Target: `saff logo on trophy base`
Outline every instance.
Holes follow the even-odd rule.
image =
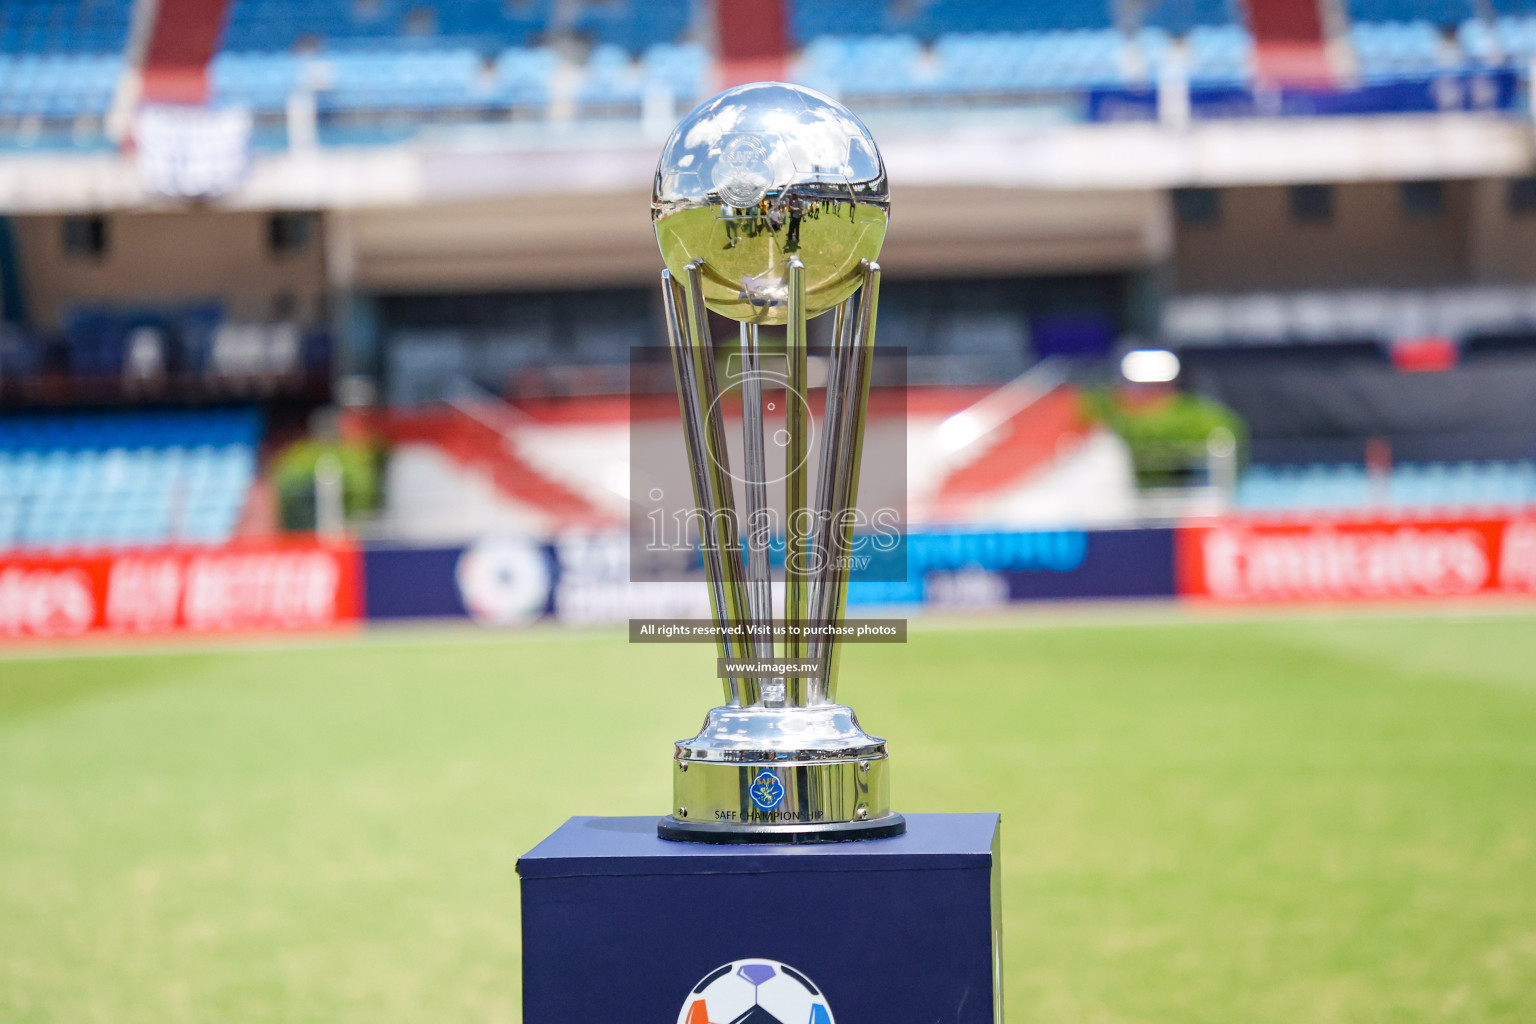
[[[751,801],[758,809],[766,813],[776,811],[782,803],[785,791],[774,772],[768,769],[764,769],[754,778],[751,789]]]
[[[804,843],[887,837],[905,832],[905,820],[890,810],[886,742],[863,732],[852,709],[836,702],[838,643],[827,630],[842,620],[852,556],[863,437],[871,377],[880,270],[876,262],[889,218],[888,183],[880,155],[866,127],[845,107],[815,91],[780,83],[760,83],[729,89],[698,107],[678,125],[664,148],[655,177],[651,210],[664,263],[663,297],[711,606],[721,659],[775,660],[776,641],[762,626],[775,622],[770,565],[774,528],[764,434],[762,325],[785,326],[784,448],[784,563],[783,660],[801,663],[794,672],[727,676],[724,705],[711,710],[699,735],[674,745],[674,810],[657,825],[663,839],[716,843]],[[739,321],[744,469],[730,471],[708,310]],[[807,321],[825,311],[834,314],[814,500],[808,482],[814,431],[809,408]],[[743,482],[746,531],[738,520],[733,480]]]

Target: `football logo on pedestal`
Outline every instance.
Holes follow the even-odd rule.
[[[835,1024],[831,1010],[824,996],[806,975],[780,962],[763,959],[742,959],[724,965],[706,975],[689,994],[679,1014],[677,1024]]]

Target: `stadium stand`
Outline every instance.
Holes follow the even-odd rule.
[[[0,5],[0,124],[16,129],[0,131],[0,151],[45,145],[50,148],[88,148],[100,144],[99,134],[79,131],[80,123],[93,119],[98,123],[106,115],[124,68],[122,53],[125,46],[131,5],[130,0],[93,0],[84,4],[54,0],[24,0]],[[48,123],[68,126],[64,133],[42,131]]]
[[[493,75],[493,91],[509,107],[541,107],[549,101],[549,82],[559,64],[558,57],[549,49],[519,48],[503,51],[495,60]]]
[[[1141,11],[1141,25],[1149,27],[1154,27],[1176,34],[1185,34],[1199,27],[1227,26],[1238,20],[1234,4],[1229,0],[1153,0]]]
[[[1147,27],[1131,40],[1115,29],[1081,29],[1020,33],[955,33],[938,36],[929,55],[916,36],[819,37],[806,47],[793,72],[798,81],[844,96],[924,97],[1064,92],[1127,87],[1176,67],[1195,86],[1237,86],[1252,80],[1252,37],[1240,25],[1196,25],[1182,41],[1162,27]]]
[[[1357,58],[1360,74],[1365,78],[1425,75],[1451,68],[1460,63],[1460,55],[1431,23],[1422,20],[1407,22],[1359,22],[1350,30],[1350,41]]]
[[[1102,87],[1122,84],[1127,80],[1124,38],[1112,30],[1084,30],[1032,34],[946,35],[934,47],[943,74],[935,86],[946,92],[1024,91]]]
[[[929,4],[895,4],[878,0],[861,0],[851,3],[840,0],[800,0],[792,6],[791,37],[803,47],[818,37],[860,30],[875,33],[904,33],[930,40],[950,33],[998,33],[1043,32],[1111,28],[1114,22],[1112,5],[1104,0],[1038,0],[1025,4],[1003,4],[980,0],[938,0]]]
[[[1159,75],[1173,62],[1181,69],[1192,86],[1227,86],[1244,84],[1252,79],[1253,39],[1246,29],[1234,24],[1194,25],[1178,47],[1176,38],[1164,28],[1155,26],[1143,29],[1137,40],[1147,65],[1154,76]]]
[[[1478,14],[1473,0],[1349,0],[1347,7],[1350,17],[1356,22],[1409,22],[1420,21],[1439,26],[1455,26]]]
[[[21,0],[0,5],[0,151],[34,148],[61,149],[94,149],[104,144],[100,129],[123,72],[131,0],[95,0],[79,3],[56,0]]]
[[[525,45],[545,29],[553,5],[546,0],[511,5],[490,0],[464,0],[432,9],[386,0],[358,3],[347,0],[236,0],[229,8],[223,45],[228,52],[283,52],[300,47],[336,49],[394,49],[470,47],[485,50]]]
[[[33,117],[67,119],[83,116],[101,116],[106,113],[123,68],[122,58],[116,54],[61,53],[57,54],[0,54],[0,118]]]
[[[384,54],[365,52],[332,54],[328,57],[324,66],[329,78],[328,87],[320,96],[321,108],[340,110],[384,110],[402,108],[431,110],[470,106],[480,67],[479,57],[470,49]]]
[[[393,0],[236,0],[230,6],[219,49],[208,70],[212,101],[276,118],[296,92],[314,92],[321,119],[347,118],[352,132],[322,134],[322,141],[371,141],[358,122],[405,113],[420,121],[504,111],[534,118],[551,113],[557,93],[574,101],[558,108],[588,117],[633,116],[652,98],[686,105],[703,96],[712,70],[708,51],[691,39],[691,7],[683,0],[649,3],[630,0],[561,6],[547,0],[513,3],[472,0],[429,8]],[[1009,5],[960,0],[908,5],[881,0],[801,0],[790,7],[790,35],[801,46],[790,76],[845,98],[932,102],[1003,96],[1052,102],[1086,92],[1143,88],[1172,74],[1198,90],[1244,88],[1255,82],[1256,48],[1239,6],[1224,0],[1160,0],[1117,20],[1114,3],[1058,0]],[[122,75],[129,0],[71,4],[49,1],[6,5],[0,12],[0,119],[39,118],[51,124],[104,117]],[[1536,51],[1536,19],[1519,3],[1492,4],[1488,21],[1466,0],[1354,0],[1346,38],[1362,82],[1430,79],[1468,67],[1519,69]],[[79,130],[42,141],[26,133],[5,133],[3,146],[81,145]],[[398,124],[372,141],[396,140],[410,129]],[[1384,110],[1407,101],[1400,97],[1377,97]],[[1231,116],[1232,104],[1223,102],[1211,116]],[[1208,116],[1197,102],[1192,116]]]
[[[1536,462],[1512,461],[1401,464],[1377,478],[1363,466],[1347,464],[1314,464],[1303,466],[1253,465],[1243,476],[1236,495],[1239,508],[1253,512],[1340,510],[1344,511],[1388,507],[1400,509],[1439,510],[1536,505]]]
[[[1502,23],[1492,23],[1479,19],[1471,19],[1459,26],[1456,33],[1456,41],[1469,62],[1481,67],[1495,67],[1502,63],[1510,51],[1501,39]]]
[[[220,543],[230,540],[243,511],[256,468],[256,447],[262,432],[262,418],[254,411],[93,414],[0,418],[0,548],[44,548],[148,545],[167,542]]]
[[[221,53],[212,63],[209,74],[216,102],[245,105],[258,114],[283,112],[292,93],[313,92],[321,112],[356,114],[391,111],[420,113],[490,109],[542,112],[551,100],[553,80],[561,65],[557,54],[549,48],[513,48],[499,52],[488,64],[475,50],[463,48],[447,50],[377,51],[360,50],[306,55],[287,53]],[[581,70],[577,97],[583,111],[641,104],[648,93],[659,89],[673,102],[692,102],[702,95],[709,70],[708,54],[699,45],[662,43],[650,47],[637,62],[620,46],[606,43],[595,48]]]
[[[70,382],[95,387],[103,397],[116,388],[243,383],[259,383],[269,390],[281,382],[296,383],[306,374],[324,376],[330,357],[330,341],[324,330],[305,330],[294,322],[246,323],[226,319],[218,304],[195,304],[181,307],[147,307],[134,309],[88,308],[70,312],[60,332],[35,332],[8,325],[0,330],[0,385],[8,387],[42,383],[50,374],[65,373]]]
[[[10,0],[0,6],[0,53],[51,56],[71,54],[120,54],[126,42],[133,0]]]
[[[600,45],[617,47],[632,53],[638,53],[656,45],[676,42],[690,26],[691,10],[688,0],[620,0],[583,6],[576,19],[574,27],[577,33]]]
[[[794,74],[806,84],[837,94],[896,95],[912,91],[918,84],[915,66],[922,54],[921,42],[910,36],[880,36],[858,37],[822,36],[807,46]]]
[[[297,48],[387,50],[468,48],[486,54],[539,42],[554,25],[556,4],[549,0],[509,3],[498,0],[459,0],[432,8],[390,0],[356,3],[350,0],[238,0],[231,6],[223,45],[227,52],[283,52]],[[568,30],[595,44],[617,46],[635,54],[657,44],[676,42],[689,27],[692,9],[686,0],[613,0],[599,4],[578,5]]]
[[[1463,24],[1462,37],[1470,52],[1475,45],[1489,54],[1489,61],[1497,61],[1500,54],[1515,58],[1527,58],[1536,53],[1536,18],[1528,15],[1524,17],[1507,17],[1499,19],[1491,33],[1491,39],[1485,43],[1486,23],[1478,21]]]
[[[686,105],[702,97],[712,72],[712,59],[693,34],[687,3],[615,3],[503,5],[474,0],[433,11],[392,2],[299,4],[293,0],[236,0],[210,75],[216,102],[246,105],[259,114],[277,115],[295,91],[314,91],[322,119],[340,114],[355,126],[373,116],[410,114],[419,121],[505,111],[518,116],[634,116],[654,100]],[[799,47],[787,70],[792,79],[859,102],[1036,102],[1073,112],[1080,96],[1146,88],[1171,77],[1211,96],[1192,105],[1192,117],[1229,117],[1245,108],[1223,90],[1248,89],[1271,72],[1239,6],[1226,0],[1164,0],[1136,10],[1066,0],[1008,5],[956,0],[912,5],[881,1],[802,0],[790,7],[790,35]],[[1473,69],[1521,69],[1536,49],[1536,19],[1514,16],[1485,21],[1469,5],[1451,0],[1358,0],[1342,42],[1353,54],[1358,86],[1428,80]],[[1465,102],[1454,88],[1442,94],[1380,93],[1355,97],[1342,107],[1354,113],[1418,109]],[[1308,98],[1263,109],[1286,115],[1329,113],[1328,104]],[[399,139],[406,129],[399,122],[375,141]],[[370,141],[355,130],[333,141]],[[1076,116],[1103,117],[1091,102]],[[1327,59],[1318,56],[1319,75],[1331,79]],[[1117,120],[1129,116],[1122,101],[1113,105]]]
[[[692,101],[704,98],[711,69],[711,59],[707,50],[697,43],[660,43],[649,48],[644,55],[642,64],[647,82],[664,85],[680,100]]]
[[[233,0],[207,74],[212,104],[249,108],[261,121],[260,147],[282,138],[276,128],[312,95],[321,143],[402,141],[421,124],[516,118],[630,118],[697,101],[718,83],[711,52],[697,40],[689,0],[579,2],[472,0],[428,6],[404,0]],[[1262,52],[1271,35],[1234,0],[1037,0],[1019,5],[967,0],[793,0],[788,4],[789,76],[860,105],[1034,104],[1093,119],[1093,96],[1138,97],[1147,119],[1161,117],[1166,91],[1188,85],[1191,118],[1332,112],[1257,104],[1258,93],[1279,93]],[[1346,358],[1389,372],[1401,343],[1430,341],[1448,351],[1453,368],[1487,336],[1536,336],[1536,294],[1529,287],[1450,284],[1440,288],[1225,293],[1173,295],[1163,306],[1161,328],[1145,332],[1185,356],[1188,378],[1267,346],[1301,362]],[[280,393],[269,384],[329,364],[329,344],[291,323],[227,323],[221,307],[106,312],[75,304],[46,329],[20,321],[0,334],[0,380],[8,397],[30,399],[57,380],[120,383],[123,396],[174,397],[156,382],[180,377],[204,387],[197,402]],[[1468,0],[1349,0],[1340,40],[1354,56],[1355,76],[1308,84],[1324,94],[1414,83],[1422,93],[1500,68],[1500,81],[1523,76],[1536,49],[1536,6],[1521,1],[1474,5]],[[451,318],[418,331],[386,329],[376,393],[401,406],[440,401],[464,377],[504,395],[591,394],[641,338],[603,325],[546,343],[498,324],[470,327]],[[997,383],[1054,354],[1104,366],[1133,329],[1103,297],[1064,309],[1043,305],[942,312],[938,295],[906,308],[894,293],[882,313],[882,331],[909,348],[911,383],[930,385]],[[28,0],[0,7],[0,125],[36,118],[60,124],[106,115],[123,71],[130,0]],[[1509,450],[1486,451],[1414,450],[1392,479],[1391,500],[1407,507],[1436,506],[1484,493],[1527,502],[1528,465]],[[124,513],[121,536],[101,517],[45,516],[32,490],[12,493],[0,543],[77,543],[226,535],[233,524],[208,513]],[[541,484],[524,494],[506,482],[539,475],[498,450],[497,432],[457,417],[436,436],[421,422],[395,440],[433,444],[549,517],[596,518],[583,494]],[[1360,507],[1364,470],[1330,462],[1295,470],[1259,463],[1240,484],[1242,508]],[[1051,459],[1054,447],[1030,448],[1025,439],[998,448],[934,490],[939,504],[987,495]],[[82,495],[126,463],[99,446],[6,454],[7,466],[47,462]],[[221,443],[167,440],[132,458],[200,466]],[[1348,453],[1266,450],[1249,454],[1276,463],[1350,458]],[[1348,106],[1347,114],[1418,110],[1388,96],[1379,107]],[[1071,403],[1059,395],[1028,414],[1065,416]],[[1468,471],[1452,460],[1503,458]],[[0,134],[0,148],[22,144],[13,132]]]
[[[1536,289],[1524,286],[1484,286],[1412,290],[1381,289],[1337,291],[1262,292],[1231,295],[1189,295],[1172,298],[1164,308],[1162,336],[1166,345],[1179,346],[1349,342],[1368,339],[1383,341],[1412,337],[1435,336],[1463,339],[1482,334],[1536,332]]]
[[[282,111],[289,97],[299,88],[304,60],[292,53],[221,53],[212,61],[209,71],[212,98],[217,103],[243,105],[258,113]]]
[[[471,0],[430,9],[388,2],[356,4],[342,0],[303,4],[291,0],[238,0],[231,7],[222,45],[209,70],[213,97],[218,103],[245,105],[260,114],[280,113],[295,92],[313,92],[321,115],[405,112],[427,115],[446,110],[467,111],[490,108],[537,113],[547,109],[562,62],[554,49],[537,45],[553,27],[554,5],[546,1],[516,4]],[[681,40],[689,26],[690,8],[683,0],[644,4],[634,1],[580,6],[563,32],[594,45],[579,69],[578,104],[582,111],[605,111],[616,106],[638,106],[649,93],[661,92],[676,101],[692,101],[702,94],[710,61],[702,47]]]

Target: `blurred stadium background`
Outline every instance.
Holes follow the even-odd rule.
[[[631,351],[664,342],[648,196],[657,152],[678,117],[722,86],[773,77],[809,84],[848,103],[879,139],[894,187],[879,340],[907,351],[905,400],[870,429],[905,431],[909,581],[854,585],[849,603],[927,616],[906,647],[849,651],[852,702],[899,749],[902,810],[1004,810],[1010,1016],[1038,1021],[1529,1021],[1536,1012],[1535,688],[1536,504],[1536,2],[1483,0],[5,0],[0,11],[0,1019],[8,1021],[516,1020],[518,964],[513,859],[569,813],[657,813],[666,806],[664,752],[713,696],[704,648],[627,648],[613,626],[634,615],[703,614],[702,587],[627,582],[630,430],[666,413],[669,380],[631,390]],[[556,788],[539,788],[579,715],[588,752]]]

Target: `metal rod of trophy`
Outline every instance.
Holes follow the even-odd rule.
[[[764,434],[762,383],[758,325],[743,321],[740,326],[741,344],[745,499],[747,508],[746,537],[746,592],[750,625],[760,627],[771,626],[772,609],[769,544],[772,531],[767,504],[767,473]],[[783,706],[784,680],[768,680],[761,688],[765,706]],[[774,647],[771,635],[750,635],[748,646],[757,657],[772,658]]]
[[[665,317],[679,399],[686,449],[695,504],[707,519],[706,507],[711,504],[711,491],[704,469],[707,457],[703,411],[699,404],[699,387],[696,374],[696,365],[689,350],[688,335],[681,316],[686,305],[681,286],[665,269],[662,273]],[[701,548],[713,619],[717,624],[727,620],[729,614],[721,558],[721,548],[708,542],[708,526],[701,520]],[[715,642],[720,657],[733,657],[733,643],[723,632]],[[725,682],[727,702],[737,703],[736,681],[732,679]]]
[[[874,356],[873,350],[880,281],[880,265],[866,261],[856,324],[844,349],[845,367],[838,381],[840,391],[838,435],[843,449],[834,471],[831,528],[818,612],[824,622],[835,624],[842,620],[850,574],[854,535],[854,517],[850,514],[857,505],[869,387],[873,372]],[[837,659],[842,646],[830,634],[823,642],[821,674],[809,687],[809,703],[816,704],[835,701]]]
[[[790,256],[787,261],[789,289],[786,331],[787,385],[785,391],[785,498],[786,520],[785,573],[785,623],[803,626],[808,619],[811,573],[807,564],[809,543],[814,527],[807,508],[808,400],[807,318],[805,304],[804,264],[798,256]],[[805,656],[807,645],[804,636],[786,634],[784,651],[786,659]],[[792,705],[803,705],[804,679],[788,679],[787,702]]]
[[[832,523],[836,513],[836,480],[842,444],[840,431],[843,425],[842,407],[845,397],[843,383],[848,371],[847,357],[851,348],[859,298],[857,292],[837,307],[834,314],[832,346],[829,355],[818,472],[817,496],[814,511],[810,597],[806,625],[812,632],[805,655],[810,658],[825,658],[829,651],[825,633],[819,632],[831,624],[827,617],[830,560],[834,556]],[[808,684],[807,704],[819,703],[819,675]]]
[[[733,495],[728,470],[728,455],[717,399],[719,395],[698,263],[685,266],[686,286],[672,280],[668,305],[681,315],[674,318],[681,327],[674,345],[674,360],[696,502],[700,515],[700,540],[711,593],[711,607],[717,626],[738,626],[745,619],[744,576]],[[744,678],[730,678],[725,681],[726,699],[733,706],[755,701],[755,687]],[[726,658],[744,657],[749,653],[746,644],[724,633],[718,647]],[[678,309],[679,290],[684,301]]]

